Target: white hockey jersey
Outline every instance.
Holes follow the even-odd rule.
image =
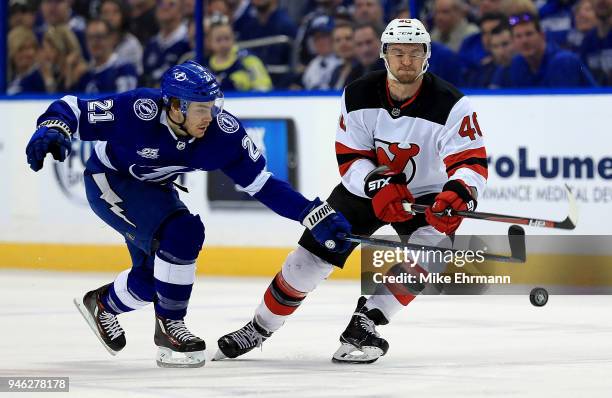
[[[485,148],[477,116],[467,97],[447,82],[430,73],[425,73],[420,90],[403,104],[393,100],[389,93],[385,71],[378,71],[369,74],[346,87],[342,97],[342,112],[336,134],[336,153],[343,185],[352,193],[365,198],[364,179],[371,170],[380,165],[388,165],[392,170],[406,173],[409,189],[415,198],[423,195],[440,192],[444,184],[450,179],[459,179],[476,188],[479,194],[483,192],[488,174]]]

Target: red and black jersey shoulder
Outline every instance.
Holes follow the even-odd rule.
[[[387,87],[387,71],[375,71],[368,74],[348,85],[345,92],[345,100],[347,113],[362,109],[374,109],[379,108],[386,109],[393,118],[405,116],[423,119],[442,125],[446,124],[449,115],[453,107],[464,95],[461,91],[448,82],[429,72],[424,75],[422,86],[415,96],[404,101],[395,101],[389,95]],[[394,108],[400,109],[400,114],[392,114]]]

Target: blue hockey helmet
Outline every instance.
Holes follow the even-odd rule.
[[[212,109],[212,116],[214,117],[223,110],[223,94],[217,81],[214,75],[211,71],[194,61],[189,61],[169,68],[162,76],[161,81],[161,94],[165,105],[169,107],[171,98],[177,98],[180,102],[180,109],[186,119],[187,109],[190,102],[207,102],[214,101],[214,105]]]

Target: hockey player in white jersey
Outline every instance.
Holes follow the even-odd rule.
[[[349,85],[344,91],[335,144],[341,182],[333,191],[327,201],[333,207],[344,214],[351,224],[353,233],[369,236],[386,224],[390,224],[400,236],[408,237],[411,242],[439,243],[454,233],[463,219],[459,217],[438,215],[448,208],[471,211],[475,210],[477,197],[485,187],[487,176],[486,153],[476,113],[467,97],[450,84],[427,71],[431,51],[430,36],[421,22],[415,19],[397,19],[390,22],[382,35],[380,56],[384,59],[387,70],[370,73]],[[234,358],[249,351],[271,336],[299,306],[308,294],[330,275],[334,265],[342,268],[351,251],[336,254],[317,243],[307,229],[299,240],[299,245],[288,257],[266,291],[253,319],[242,328],[219,338],[216,359]],[[387,352],[389,345],[376,330],[376,326],[387,324],[398,311],[414,299],[420,290],[394,290],[383,285],[380,294],[359,298],[357,307],[347,327],[340,337],[341,346],[333,356],[334,362],[371,363]],[[431,205],[425,214],[412,215],[403,210],[402,201]],[[421,272],[431,272],[433,264],[419,264]],[[387,165],[388,172],[380,173],[375,170],[382,165]]]

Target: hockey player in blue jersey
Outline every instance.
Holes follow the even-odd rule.
[[[35,172],[41,169],[47,152],[59,161],[65,160],[71,149],[71,139],[96,141],[95,150],[87,163],[84,178],[88,202],[96,214],[124,237],[132,260],[132,267],[119,274],[114,282],[89,292],[82,298],[75,299],[76,305],[92,329],[113,356],[126,345],[125,334],[117,319],[118,314],[141,308],[153,302],[156,316],[154,341],[158,347],[157,364],[166,367],[201,367],[205,360],[205,342],[188,331],[184,321],[195,276],[195,263],[204,241],[204,226],[199,216],[191,213],[179,198],[173,182],[180,174],[198,170],[221,170],[235,181],[238,186],[280,215],[300,222],[311,230],[317,241],[329,248],[341,252],[349,249],[349,243],[338,238],[338,234],[349,232],[350,226],[344,217],[318,198],[310,201],[266,170],[265,160],[238,120],[223,109],[223,95],[212,72],[192,61],[171,68],[162,76],[161,89],[138,89],[93,100],[83,100],[73,96],[66,96],[52,103],[38,119],[37,128],[26,149],[28,163]]]

